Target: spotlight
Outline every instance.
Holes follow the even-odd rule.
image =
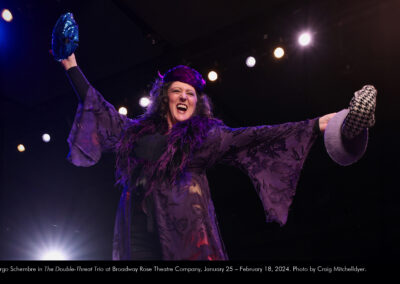
[[[41,260],[67,260],[67,258],[65,254],[62,251],[58,250],[48,250],[50,251],[45,251],[41,257]]]
[[[248,57],[247,57],[246,61],[246,65],[251,68],[255,66],[256,62],[256,59],[254,57],[250,56]]]
[[[25,150],[25,148],[23,144],[19,144],[17,147],[18,151],[20,152],[24,152]]]
[[[309,32],[305,32],[301,34],[298,38],[298,43],[302,46],[306,46],[310,44],[311,42],[311,34]]]
[[[149,98],[147,97],[142,97],[139,101],[139,105],[145,108],[145,107],[149,106],[150,102],[151,102]]]
[[[285,52],[283,48],[281,47],[277,47],[276,49],[275,47],[273,54],[274,52],[274,57],[278,59],[282,58],[284,56]]]
[[[42,138],[43,142],[48,143],[50,140],[51,139],[49,134],[46,133],[42,135]]]
[[[126,116],[128,111],[127,110],[125,107],[120,107],[118,111],[119,113]]]
[[[7,9],[3,9],[1,15],[3,19],[7,22],[11,22],[13,19],[12,13]]]
[[[218,74],[214,71],[210,71],[208,74],[208,78],[210,81],[214,81],[217,80],[218,76]]]

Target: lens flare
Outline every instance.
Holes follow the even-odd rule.
[[[301,34],[298,39],[298,43],[302,46],[306,46],[310,44],[311,42],[311,34],[309,32],[305,32]]]
[[[123,107],[120,107],[118,111],[119,113],[126,116],[127,114],[128,113],[127,108]]]
[[[41,260],[68,260],[68,258],[62,251],[58,250],[54,249],[56,250],[52,250],[46,251],[44,252],[41,258]]]
[[[11,14],[10,10],[6,9],[3,9],[1,15],[3,19],[7,22],[11,22],[13,19],[12,12]]]
[[[20,152],[24,152],[26,150],[24,145],[23,144],[19,144],[17,147],[17,150]]]
[[[149,98],[147,97],[143,97],[139,100],[139,104],[141,107],[145,107],[149,106],[149,105],[151,102]]]
[[[255,66],[256,62],[256,59],[254,57],[250,56],[246,59],[246,65],[251,68]]]
[[[208,78],[210,81],[214,81],[217,80],[218,76],[218,74],[214,71],[210,71],[208,74]]]
[[[50,142],[51,138],[49,134],[46,133],[42,135],[42,141],[46,143]]]
[[[277,47],[276,49],[275,47],[274,53],[274,57],[278,59],[282,58],[284,56],[285,52],[283,48],[281,47]]]

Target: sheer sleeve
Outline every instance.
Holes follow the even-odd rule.
[[[102,152],[114,151],[116,143],[119,141],[122,131],[126,125],[131,120],[125,116],[118,113],[114,106],[107,102],[97,90],[90,86],[87,90],[84,100],[79,103],[71,131],[67,140],[69,145],[70,151],[67,158],[73,165],[86,167],[94,165],[100,160]]]
[[[312,146],[319,134],[316,130],[315,124],[318,123],[318,118],[297,122],[292,122],[276,125],[266,126],[235,128],[230,128],[226,126],[219,127],[218,131],[219,145],[216,156],[216,162],[231,165],[239,168],[245,172],[250,178],[263,205],[266,214],[267,222],[276,221],[282,226],[287,223],[288,211],[293,199],[303,164]]]

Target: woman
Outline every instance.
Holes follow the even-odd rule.
[[[117,182],[124,187],[116,220],[113,259],[177,259],[223,260],[227,258],[220,236],[206,177],[205,170],[217,161],[239,166],[249,173],[264,204],[268,219],[284,224],[302,164],[319,131],[323,131],[333,114],[303,122],[280,125],[249,128],[231,129],[212,117],[207,98],[202,92],[203,83],[199,74],[189,68],[181,67],[170,70],[155,85],[151,93],[153,103],[142,118],[131,120],[120,114],[89,84],[77,66],[74,54],[62,62],[76,91],[82,99],[69,139],[71,151],[68,159],[77,166],[91,166],[100,159],[101,152],[111,150],[117,152]],[[262,170],[273,167],[272,172]],[[155,183],[150,185],[151,176]]]
[[[206,83],[197,71],[186,66],[177,66],[168,71],[156,81],[150,94],[152,102],[146,113],[137,119],[130,119],[120,114],[89,83],[80,70],[73,53],[61,61],[80,100],[77,112],[68,141],[70,148],[68,159],[76,166],[91,166],[98,162],[103,151],[113,151],[117,154],[116,170],[117,184],[123,188],[116,218],[113,248],[113,260],[224,260],[228,259],[219,231],[205,171],[216,163],[223,163],[239,167],[250,177],[265,209],[267,221],[275,221],[282,225],[286,223],[289,210],[303,164],[316,138],[327,129],[328,123],[336,113],[304,121],[270,126],[246,127],[233,129],[226,126],[220,120],[213,118],[208,98],[203,92]],[[356,159],[352,157],[352,163],[361,156],[358,152]]]

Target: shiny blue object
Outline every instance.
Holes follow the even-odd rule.
[[[58,61],[68,58],[75,51],[78,46],[79,40],[79,35],[78,26],[76,23],[72,13],[65,13],[58,19],[53,29],[52,36],[52,50],[54,58]]]

